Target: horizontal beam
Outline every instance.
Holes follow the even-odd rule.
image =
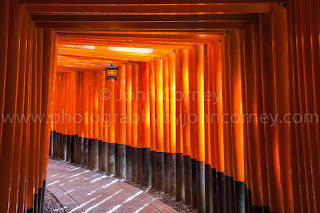
[[[231,14],[266,13],[271,11],[272,5],[271,3],[245,3],[243,4],[228,4],[206,5],[159,5],[137,6],[125,6],[121,5],[101,6],[94,6],[88,5],[84,6],[66,5],[53,5],[49,6],[41,5],[27,5],[26,10],[32,14],[47,14],[70,15],[161,15],[194,14]]]
[[[257,14],[207,14],[205,15],[150,15],[146,16],[138,15],[121,15],[117,16],[111,15],[103,15],[105,16],[97,15],[33,15],[32,20],[36,22],[72,22],[93,21],[115,21],[128,22],[137,21],[135,22],[142,21],[147,21],[151,22],[160,21],[164,22],[173,21],[235,21],[252,20],[257,17]]]
[[[286,0],[276,0],[278,1],[270,0],[160,0],[162,1],[156,0],[116,0],[118,1],[112,0],[21,0],[22,5],[23,4],[42,5],[47,5],[62,4],[60,5],[68,4],[72,4],[79,5],[83,4],[88,5],[109,5],[120,4],[133,5],[140,4],[138,5],[158,4],[156,5],[163,4],[167,5],[174,4],[212,4],[233,3],[260,3],[281,2],[286,2]]]
[[[127,30],[132,29],[136,30],[145,29],[164,29],[169,31],[174,30],[180,29],[178,30],[195,29],[199,30],[214,29],[234,29],[241,28],[245,24],[241,22],[161,22],[157,23],[143,22],[144,23],[138,22],[125,23],[117,22],[40,22],[35,25],[38,27],[46,28],[65,29],[79,29],[83,28],[90,29],[118,30]]]

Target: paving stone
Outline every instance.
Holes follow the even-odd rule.
[[[172,212],[176,212],[174,209],[153,197],[147,193],[142,191],[138,188],[127,183],[122,180],[94,171],[92,171],[63,162],[49,159],[47,179],[47,188],[59,201],[63,206],[66,212],[78,213],[83,212],[107,212],[136,213],[140,212],[144,213]]]

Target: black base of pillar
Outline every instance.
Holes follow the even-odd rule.
[[[108,143],[108,173],[111,174],[115,174],[115,144],[113,143]]]
[[[67,147],[66,156],[66,160],[67,162],[71,162],[71,136],[70,135],[66,135],[67,139]]]
[[[85,139],[83,137],[79,137],[79,151],[78,149],[79,153],[79,165],[84,165],[84,154],[85,156],[84,147]]]
[[[108,143],[106,142],[102,142],[104,141],[99,140],[99,170],[103,171],[107,171],[108,167]]]
[[[54,143],[55,131],[51,131],[50,136],[50,143],[49,156],[53,157],[53,149]]]
[[[89,139],[88,146],[88,155],[89,165],[88,163],[89,168],[93,170],[97,170],[98,168],[98,139]]]
[[[157,170],[156,152],[155,151],[151,151],[151,186],[152,188],[156,188],[157,184],[156,186],[157,180],[156,182],[157,177],[156,174],[157,174],[156,170]]]
[[[234,185],[235,205],[235,211],[238,212],[245,212],[245,184],[242,182],[234,181]]]
[[[169,193],[170,193],[170,160],[171,154],[169,153],[164,153],[164,168],[165,166],[164,171],[164,192]]]
[[[79,151],[80,147],[80,143],[78,135],[75,135],[74,138],[74,150],[73,148],[74,152],[74,163],[77,164],[81,164],[79,163],[80,159],[79,161],[80,156]]]
[[[234,212],[235,210],[235,206],[234,193],[234,189],[233,178],[228,176],[225,176],[226,183],[225,192],[226,203],[225,204],[225,208],[227,212]]]
[[[69,137],[70,145],[70,152],[69,161],[70,163],[74,163],[74,141],[75,137],[74,135],[70,135]]]
[[[62,135],[62,144],[63,142],[62,151],[62,159],[63,161],[67,161],[67,156],[68,144],[67,135]]]
[[[89,144],[89,140],[88,138],[84,138],[83,153],[83,166],[88,168],[89,166],[89,149],[88,151]]]
[[[197,161],[197,198],[198,198],[197,203],[197,208],[200,213],[205,213],[206,211],[206,207],[205,188],[206,179],[205,172],[205,162],[203,161]]]
[[[217,209],[217,203],[218,199],[217,194],[217,174],[216,169],[211,168],[213,169],[211,169],[212,175],[212,206],[213,212],[218,212]]]
[[[176,156],[176,200],[179,201],[185,201],[185,197],[184,178],[184,158],[182,153],[177,153]]]
[[[132,181],[132,147],[130,146],[126,146],[126,180],[131,181]]]
[[[151,152],[149,148],[143,148],[141,149],[142,153],[142,179],[141,184],[144,186],[150,186],[151,184]]]
[[[205,190],[206,207],[206,211],[209,212],[213,212],[212,203],[212,194],[213,190],[212,181],[212,171],[211,166],[206,164],[205,167]]]
[[[193,194],[192,199],[192,207],[196,209],[198,208],[198,179],[197,181],[198,176],[197,165],[197,161],[195,159],[191,159],[192,167],[192,190]]]
[[[226,212],[225,209],[226,198],[225,193],[225,186],[226,188],[225,178],[224,174],[220,172],[217,172],[217,212]]]
[[[137,177],[137,170],[138,154],[138,148],[134,147],[130,148],[132,149],[132,161],[131,166],[132,164],[131,169],[131,181],[136,183],[138,182]]]
[[[136,174],[136,183],[141,184],[142,182],[142,171],[143,173],[142,168],[142,152],[141,148],[137,148],[137,162],[136,171],[137,169]]]
[[[118,144],[118,167],[119,165],[118,172],[118,176],[122,178],[126,178],[126,145],[124,144]]]
[[[193,183],[192,180],[194,180],[193,175],[193,170],[192,165],[193,167],[192,158],[191,160],[190,156],[184,156],[184,167],[185,191],[185,201],[187,205],[191,205],[193,204],[192,202],[195,192],[193,195],[193,191],[195,188]],[[197,207],[192,206],[195,208]]]
[[[174,153],[170,153],[170,191],[171,195],[175,196],[176,194],[176,154]]]
[[[156,152],[156,156],[157,166],[156,175],[157,179],[156,177],[157,183],[157,189],[161,191],[164,191],[164,153],[162,152]]]

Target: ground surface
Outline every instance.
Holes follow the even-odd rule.
[[[122,180],[89,170],[59,161],[49,159],[48,173],[47,178],[47,190],[54,195],[62,205],[66,212],[76,213],[83,212],[110,212],[133,213],[144,212],[146,213],[161,212],[167,213],[178,212],[160,200],[145,192],[141,189],[126,183]],[[58,205],[57,211],[53,210],[52,212],[58,212],[59,207]]]
[[[44,205],[43,213],[53,213],[51,212],[60,213],[65,213],[65,212],[62,205],[61,204],[52,193],[47,190],[46,190],[45,194],[45,198]]]

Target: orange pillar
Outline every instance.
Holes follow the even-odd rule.
[[[192,189],[192,174],[191,157],[190,159],[191,154],[191,150],[190,119],[190,114],[189,83],[188,50],[183,48],[180,52],[180,68],[181,66],[180,75],[181,80],[182,78],[181,86],[181,90],[183,95],[181,103],[182,107],[181,106],[182,114],[181,112],[182,125],[183,147],[184,162],[185,194],[185,201],[188,205],[192,204],[192,198],[193,194]]]
[[[1,84],[0,91],[0,113],[3,113],[5,100],[5,92],[6,78],[7,60],[8,40],[9,25],[10,5],[10,0],[4,0],[0,2],[0,24],[2,31],[1,29],[0,36],[0,46],[2,47],[0,51],[0,70],[2,70],[2,72],[0,72],[0,86]],[[1,115],[0,122],[0,138],[2,138],[3,120]],[[0,149],[1,151],[1,147],[2,141],[1,139],[0,145]]]
[[[137,159],[138,139],[138,134],[140,134],[140,130],[138,129],[139,117],[139,111],[138,107],[139,97],[138,98],[139,92],[139,77],[138,63],[137,65],[136,63],[132,65],[132,97],[133,95],[132,104],[132,141],[131,145],[132,149],[132,171],[131,175],[132,181],[137,182],[138,182],[137,177]]]
[[[179,50],[175,50],[175,56],[176,68],[175,66],[176,74],[176,92],[175,96],[176,106],[176,117],[177,121],[176,122],[176,170],[177,168],[176,175],[176,180],[177,186],[176,199],[179,201],[184,201],[185,199],[184,186],[184,168],[183,149],[183,145],[182,124],[182,101],[183,97],[182,88],[182,82],[180,77],[181,75],[180,56],[180,52]]]
[[[205,127],[204,112],[205,114],[204,107],[204,76],[205,72],[204,61],[204,45],[197,45],[195,49],[195,53],[196,73],[195,71],[196,77],[196,86],[197,96],[196,102],[197,108],[197,127],[198,137],[197,144],[198,148],[197,161],[197,173],[198,177],[197,178],[198,182],[197,186],[198,194],[197,192],[198,198],[198,208],[199,212],[205,212]]]
[[[157,189],[164,191],[164,132],[163,127],[164,123],[163,102],[163,73],[162,58],[156,58],[155,61],[155,88],[156,100],[155,98],[156,104],[156,127],[155,125],[156,133],[156,147],[157,175]]]
[[[273,63],[275,81],[276,111],[280,119],[290,112],[289,103],[289,89],[288,81],[289,83],[288,56],[288,49],[282,47],[287,45],[287,28],[286,9],[278,5],[273,10],[273,14],[271,19],[272,23],[272,32],[273,54],[274,58]],[[278,153],[279,157],[281,189],[282,193],[283,211],[286,212],[292,212],[292,193],[290,161],[290,126],[288,123],[284,123],[278,120],[277,130],[278,138]],[[312,109],[314,100],[313,96],[308,98],[311,103],[312,101]],[[313,129],[313,137],[316,137],[315,129]],[[310,76],[309,80],[311,81],[312,77]],[[318,158],[316,161],[318,166]]]
[[[214,117],[213,121],[216,125],[215,126],[216,131],[214,140],[217,140],[213,147],[211,147],[215,149],[215,155],[211,157],[214,158],[215,156],[216,174],[216,197],[213,193],[213,199],[215,198],[217,199],[213,201],[216,207],[212,207],[218,211],[223,210],[221,203],[223,203],[223,195],[224,189],[223,178],[225,170],[224,169],[224,146],[223,123],[222,119],[223,115],[223,111],[222,80],[222,58],[223,60],[222,53],[222,41],[216,43],[213,47],[213,56],[214,60],[213,75],[212,74],[213,81],[213,85],[214,105],[213,109],[216,113]],[[214,182],[213,185],[214,187]]]
[[[127,64],[125,68],[126,70],[126,97],[125,95],[126,103],[126,114],[127,118],[126,129],[126,179],[128,180],[132,180],[131,177],[132,169],[131,171],[132,165],[132,116],[132,101],[133,97],[132,90],[132,64]]]
[[[255,172],[260,170],[260,147],[261,141],[259,141],[258,128],[258,117],[254,116],[259,116],[257,112],[257,90],[255,86],[257,84],[254,69],[254,64],[252,63],[253,59],[254,61],[252,35],[253,37],[252,25],[248,25],[244,33],[244,58],[243,85],[242,85],[245,98],[243,106],[247,113],[254,113],[252,122],[248,114],[244,119],[246,123],[244,130],[248,137],[244,141],[245,160],[247,171],[246,178],[245,182],[249,191],[250,189],[252,198],[247,198],[252,200],[252,205],[261,207],[263,204],[262,199],[261,174],[260,172]]]
[[[99,155],[98,157],[99,136],[99,125],[100,121],[99,108],[100,108],[99,101],[99,86],[98,88],[99,82],[99,71],[95,70],[92,73],[92,83],[90,91],[92,91],[92,96],[90,95],[93,98],[89,101],[89,105],[90,103],[92,108],[91,120],[88,122],[92,124],[92,136],[89,141],[88,145],[89,161],[89,168],[94,169],[94,170],[98,169]]]
[[[20,51],[19,72],[17,100],[17,105],[16,112],[18,116],[24,116],[24,105],[26,101],[25,96],[26,73],[27,47],[28,22],[28,17],[24,10],[21,7],[20,11],[21,15],[24,19],[21,25]],[[21,148],[22,144],[24,120],[19,121],[18,119],[15,128],[16,128],[15,133],[14,145],[13,150],[15,158],[13,165],[11,176],[11,181],[10,202],[10,206],[9,211],[13,212],[17,212],[18,193],[20,172],[20,161],[23,150]]]
[[[108,79],[109,83],[110,97],[108,101],[108,111],[110,115],[110,121],[108,129],[108,144],[109,142],[108,149],[108,172],[114,174],[115,172],[115,127],[115,83],[113,79],[109,80]]]
[[[169,131],[170,125],[169,98],[169,65],[168,56],[164,56],[162,61],[163,69],[163,89],[164,118],[164,164],[165,168],[164,179],[164,192],[169,193],[170,191],[170,146],[169,142],[170,138]]]
[[[142,115],[141,120],[142,124],[141,127],[142,141],[141,145],[142,151],[141,149],[142,157],[142,171],[141,184],[146,186],[150,186],[151,184],[151,162],[150,141],[150,101],[149,86],[150,82],[149,77],[149,63],[147,62],[142,62],[141,65],[141,78],[142,86],[141,91],[143,95],[142,104]]]
[[[274,105],[275,99],[274,77],[269,70],[273,70],[273,64],[272,47],[270,44],[272,43],[271,14],[264,14],[260,16],[260,34],[261,62],[261,76],[262,80],[263,108],[263,112],[274,115],[276,110]],[[268,123],[264,124],[265,140],[266,153],[268,173],[269,194],[270,208],[271,211],[283,211],[283,207],[281,201],[280,176],[280,170],[278,162],[279,157],[278,154],[278,139],[276,131],[277,125],[272,126]]]
[[[176,102],[175,98],[176,92],[176,83],[175,85],[176,77],[176,70],[175,51],[172,50],[169,55],[168,64],[169,62],[169,75],[168,79],[169,83],[168,82],[169,94],[169,136],[170,156],[171,154],[170,161],[170,191],[172,195],[176,195]]]
[[[154,189],[156,186],[156,168],[157,166],[155,157],[156,155],[156,132],[155,134],[156,115],[155,108],[156,110],[155,101],[155,60],[151,60],[150,62],[149,60],[149,85],[150,97],[149,95],[150,103],[150,141],[151,161],[151,168],[152,166],[151,173],[151,185]]]
[[[24,211],[26,206],[28,178],[29,158],[30,135],[30,125],[31,121],[29,120],[23,124],[23,132],[22,141],[23,141],[21,149],[22,149],[21,162],[20,175],[19,188],[18,207],[17,211],[20,212]],[[33,26],[31,23],[31,19],[32,18],[28,17],[28,21],[27,50],[26,69],[26,73],[25,96],[24,113],[27,114],[31,113],[31,103],[32,81],[32,54],[33,30]]]
[[[119,123],[119,127],[118,132],[119,130],[118,153],[115,154],[118,155],[119,163],[119,176],[125,179],[126,175],[126,125],[127,121],[126,114],[126,72],[125,65],[121,65],[118,76],[118,91],[119,91],[118,95],[118,99],[119,119],[118,117]]]

